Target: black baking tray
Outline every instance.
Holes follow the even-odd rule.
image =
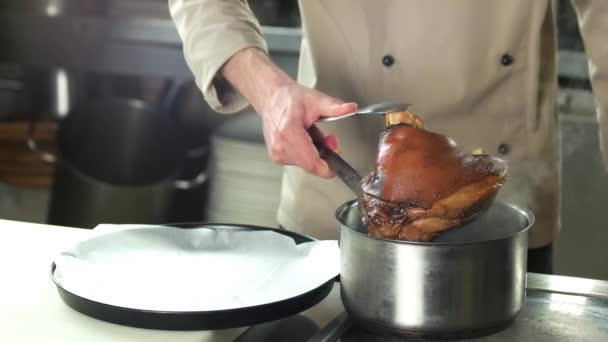
[[[51,277],[56,286],[62,300],[71,308],[83,314],[99,320],[126,326],[149,329],[189,331],[194,330],[215,330],[251,326],[277,320],[297,314],[314,306],[327,297],[334,285],[333,279],[306,293],[284,300],[261,305],[225,310],[191,312],[142,310],[110,305],[90,300],[75,294],[65,289],[55,280],[54,273],[56,266],[54,261],[51,266]],[[193,223],[165,225],[184,229],[193,228],[203,228],[269,231],[273,231],[293,238],[296,244],[313,241],[313,238],[297,233],[286,230],[247,225]]]

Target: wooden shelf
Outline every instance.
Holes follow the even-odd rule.
[[[51,186],[53,181],[54,165],[40,159],[38,155],[30,150],[27,143],[28,122],[22,121],[11,121],[9,122],[0,122],[0,182],[17,186],[43,188],[47,188]],[[41,149],[52,152],[56,151],[55,138],[55,123],[40,122],[36,124],[36,129],[34,133],[34,137]]]

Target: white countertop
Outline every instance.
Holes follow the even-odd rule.
[[[54,256],[63,249],[86,237],[90,230],[36,224],[4,220],[0,220],[0,269],[2,274],[0,285],[0,341],[88,341],[147,341],[194,341],[198,342],[213,341],[232,341],[248,327],[218,331],[191,331],[183,332],[140,329],[122,326],[105,322],[88,317],[68,307],[61,299],[50,276],[50,267]],[[338,315],[343,309],[339,301],[339,292],[336,286],[327,299],[303,314],[321,325]]]

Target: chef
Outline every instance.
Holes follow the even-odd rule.
[[[274,162],[285,165],[278,219],[281,226],[321,238],[337,238],[338,227],[334,217],[335,208],[354,196],[331,172],[313,147],[307,130],[322,116],[334,116],[349,112],[360,106],[386,101],[401,101],[414,104],[413,111],[423,119],[428,129],[451,137],[470,152],[480,147],[486,153],[506,159],[509,164],[509,178],[499,194],[500,199],[529,208],[537,218],[529,237],[529,271],[552,273],[552,242],[557,238],[560,227],[560,160],[558,138],[555,20],[551,0],[482,1],[478,0],[445,1],[409,0],[356,1],[350,0],[307,0],[299,2],[303,25],[303,35],[297,80],[293,80],[269,59],[259,25],[245,0],[169,0],[170,11],[184,45],[185,58],[208,104],[220,113],[234,113],[250,105],[261,117],[269,155]],[[574,1],[590,65],[592,85],[597,100],[603,156],[608,161],[608,46],[605,39],[608,32],[608,0],[581,0]],[[362,174],[368,174],[373,166],[382,119],[356,116],[347,119],[317,124],[333,147]]]

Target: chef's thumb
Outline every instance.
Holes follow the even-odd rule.
[[[357,110],[358,106],[355,102],[350,102],[346,103],[338,99],[330,97],[328,97],[320,103],[319,111],[323,117],[338,116],[343,115],[351,112]]]

